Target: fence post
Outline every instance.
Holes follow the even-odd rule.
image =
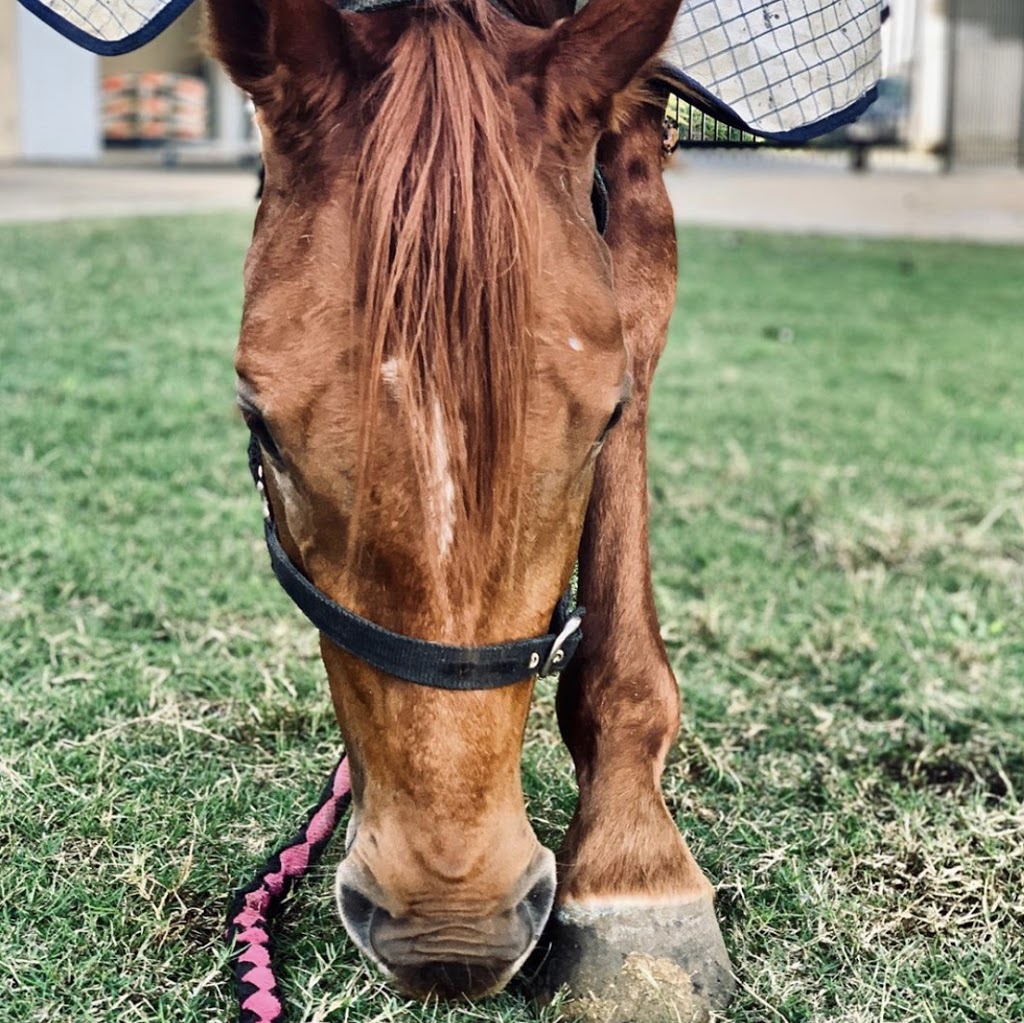
[[[959,6],[959,0],[947,0],[947,32],[948,44],[947,48],[946,115],[946,124],[943,169],[945,173],[950,173],[953,169],[955,158],[955,106],[956,88],[955,81],[957,61]]]
[[[1022,82],[1021,95],[1018,130],[1018,168],[1024,170],[1024,82]],[[1022,45],[1024,45],[1024,34],[1022,34]]]

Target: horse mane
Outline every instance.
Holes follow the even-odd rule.
[[[439,443],[450,480],[445,498],[456,528],[468,529],[473,543],[490,543],[516,532],[508,527],[518,514],[526,421],[527,378],[533,366],[530,326],[535,268],[532,244],[534,207],[525,188],[526,168],[503,69],[488,44],[496,15],[485,0],[464,0],[456,7],[440,0],[412,18],[395,43],[386,70],[369,90],[369,120],[358,171],[358,192],[353,227],[356,293],[365,338],[362,406],[374,416],[365,431],[357,491],[363,501],[370,490],[366,474],[377,430],[395,428],[380,399],[384,366],[401,368],[389,376],[389,388],[398,387],[400,414],[409,429],[419,491],[427,521],[436,510]]]

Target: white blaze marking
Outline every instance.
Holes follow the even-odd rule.
[[[431,450],[431,486],[430,503],[438,529],[437,538],[440,555],[442,559],[447,556],[454,538],[455,514],[455,487],[451,476],[449,451],[443,416],[440,404],[435,400],[433,407],[433,426]]]
[[[286,473],[281,471],[270,462],[269,467],[273,475],[276,487],[284,508],[284,517],[295,529],[299,508],[299,502],[298,493],[293,483]]]
[[[571,349],[578,352],[583,350],[584,346],[581,340],[575,336],[571,336],[568,340],[568,344]]]
[[[400,373],[400,361],[396,358],[391,358],[381,364],[380,373],[384,382],[393,390],[397,387]]]

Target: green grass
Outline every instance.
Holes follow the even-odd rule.
[[[731,1021],[1001,1023],[1024,1018],[1024,527],[1024,250],[683,232],[680,310],[658,384],[652,427],[653,540],[657,596],[688,712],[666,779],[671,806],[718,891],[725,934],[743,985]],[[12,1021],[229,1021],[230,984],[218,938],[227,895],[300,820],[338,749],[314,637],[277,588],[267,567],[233,399],[232,357],[248,218],[221,216],[0,229],[0,1015]],[[458,1010],[407,1005],[383,987],[349,946],[334,917],[326,864],[286,912],[280,956],[295,1020],[521,1020],[531,1011],[514,995]],[[552,687],[542,686],[523,758],[532,814],[543,840],[554,843],[572,808],[571,772],[552,725]]]

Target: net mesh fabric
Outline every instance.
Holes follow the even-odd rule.
[[[881,72],[880,34],[883,0],[690,0],[682,6],[663,57],[670,78],[707,93],[760,135],[784,133],[824,121],[857,104],[876,84]]]
[[[843,111],[857,113],[881,74],[880,30],[884,0],[684,0],[662,58],[668,79],[683,95],[704,97],[705,105],[761,136],[782,135],[818,124],[823,131]],[[186,8],[192,0],[20,0],[23,4],[73,41],[98,52],[123,52],[144,44]],[[354,0],[361,10],[390,6],[403,0]]]
[[[167,0],[45,0],[45,7],[84,33],[99,41],[112,42],[127,38],[150,24],[168,5]]]

